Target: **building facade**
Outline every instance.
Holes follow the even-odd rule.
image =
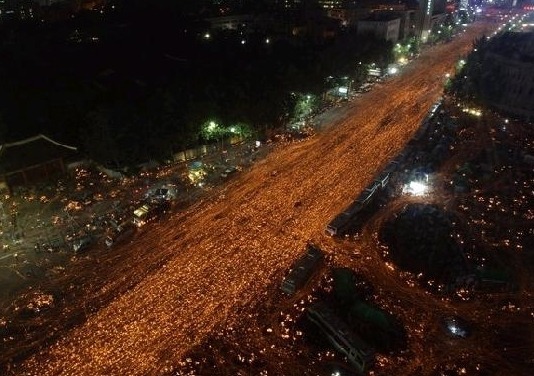
[[[483,95],[487,96],[488,101],[491,105],[505,113],[530,121],[534,120],[534,33],[507,33],[497,40],[485,57],[483,64]]]
[[[399,40],[401,19],[396,15],[375,13],[367,18],[357,22],[357,30],[358,34],[372,34],[379,39],[383,39],[395,43]]]
[[[417,34],[419,38],[422,42],[426,42],[429,36],[432,29],[432,25],[433,5],[434,0],[420,0],[419,5],[417,20]]]

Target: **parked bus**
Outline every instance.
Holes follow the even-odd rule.
[[[319,264],[323,257],[322,251],[318,248],[312,245],[308,245],[306,253],[296,261],[288,275],[284,279],[281,286],[282,291],[288,295],[292,295],[306,284]]]
[[[356,334],[349,328],[347,324],[336,315],[329,307],[320,302],[315,304],[307,309],[307,318],[319,328],[333,346],[340,352],[346,356],[351,364],[356,368],[359,373],[363,374],[374,361],[374,350],[368,345]]]

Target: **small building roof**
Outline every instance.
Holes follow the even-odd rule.
[[[6,143],[0,146],[0,173],[9,173],[18,171],[50,161],[57,159],[72,157],[77,153],[77,148],[72,146],[66,145],[53,140],[45,135],[40,134],[23,140],[10,143]]]

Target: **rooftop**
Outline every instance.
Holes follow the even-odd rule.
[[[77,148],[57,142],[44,135],[40,134],[39,135],[15,142],[0,145],[0,172],[7,173],[18,171],[28,167],[38,165],[42,163],[56,159],[70,157],[77,153]]]

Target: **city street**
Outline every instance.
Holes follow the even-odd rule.
[[[324,234],[325,225],[349,204],[404,147],[416,131],[431,106],[441,96],[446,73],[453,73],[454,64],[471,49],[474,38],[489,34],[494,25],[475,22],[451,42],[427,49],[399,75],[380,83],[371,91],[346,104],[323,131],[303,141],[280,145],[248,171],[243,171],[188,208],[148,227],[136,240],[90,260],[81,259],[72,266],[71,272],[49,287],[52,292],[64,287],[75,299],[54,318],[42,318],[49,323],[38,327],[55,340],[36,351],[34,343],[27,344],[28,351],[21,361],[14,359],[6,373],[14,375],[158,375],[185,374],[182,370],[193,369],[201,375],[242,374],[262,374],[316,375],[320,368],[315,354],[303,347],[298,333],[289,333],[288,337],[268,333],[279,323],[281,312],[294,312],[304,303],[285,300],[277,290],[287,270],[303,251],[307,242],[312,241],[327,253],[334,264],[355,268],[374,284],[382,306],[401,319],[409,336],[407,351],[390,357],[378,356],[375,374],[431,374],[442,361],[460,362],[466,358],[501,360],[501,354],[483,355],[493,348],[487,337],[479,336],[457,345],[443,339],[433,324],[439,313],[451,311],[451,302],[435,298],[422,288],[407,285],[381,256],[373,232],[366,232],[357,244],[331,239]],[[483,315],[487,307],[481,301],[464,304],[462,310],[473,317]],[[192,365],[202,351],[210,352],[213,359],[205,364]],[[63,330],[65,323],[79,324],[68,330]]]

